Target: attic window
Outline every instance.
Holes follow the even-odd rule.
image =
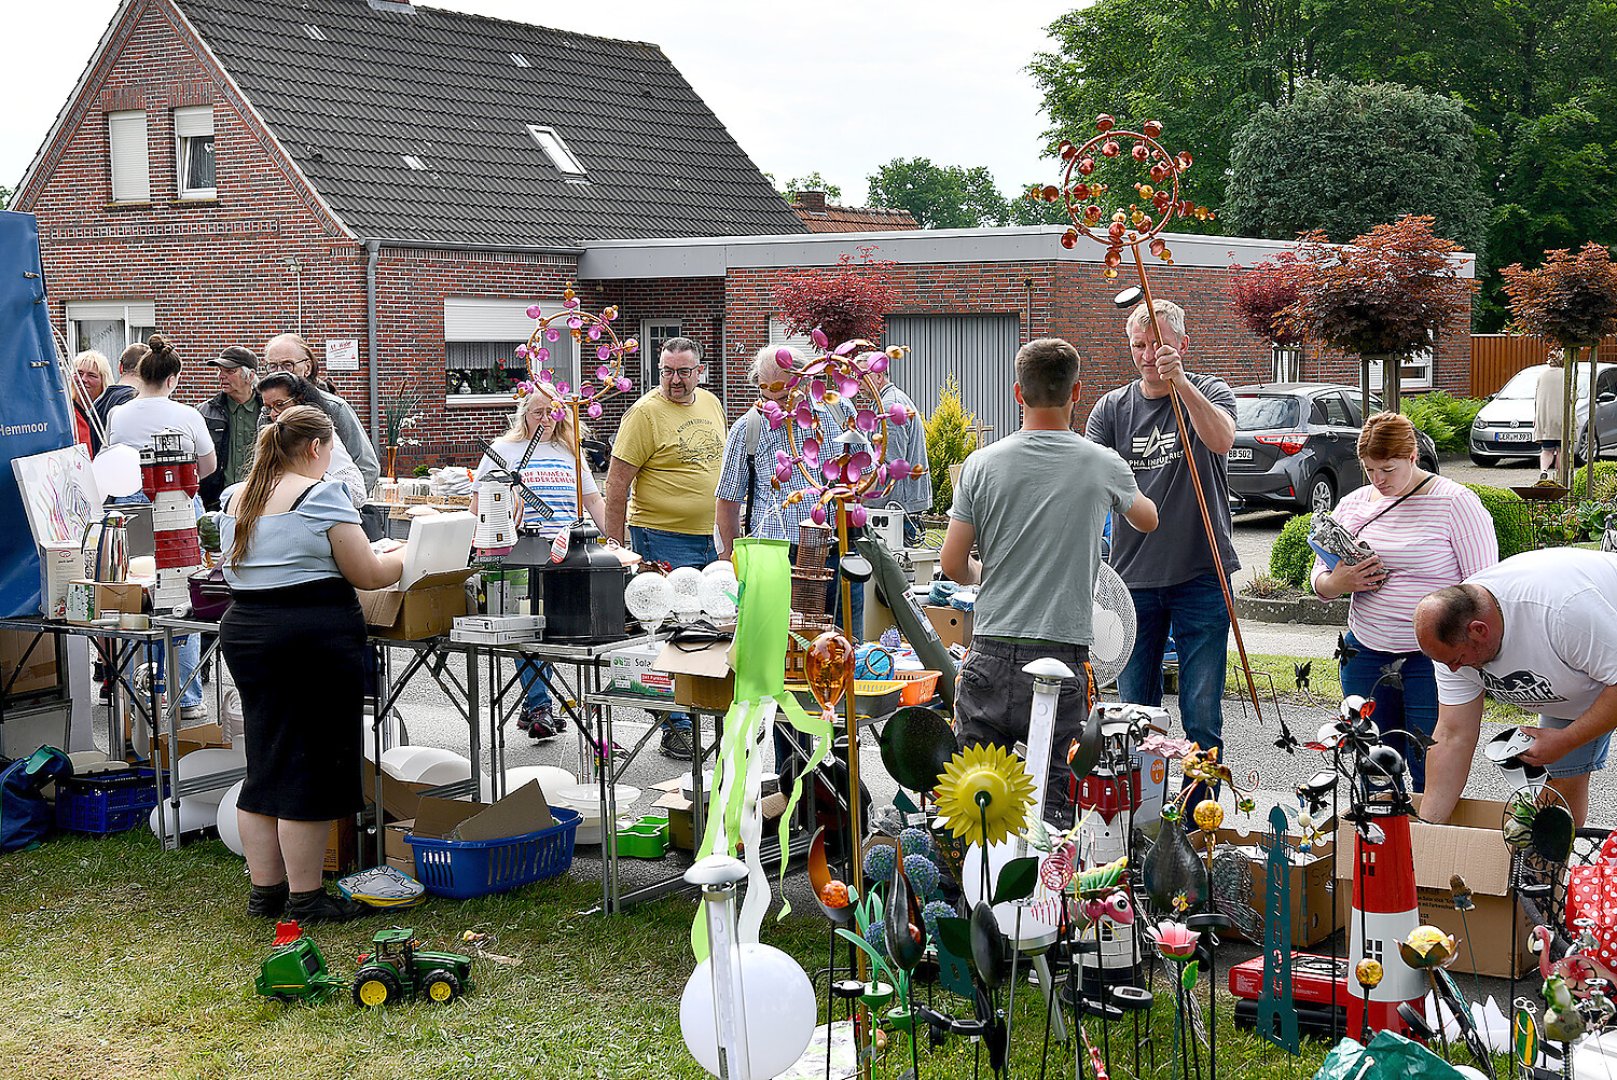
[[[553,165],[559,172],[581,176],[587,171],[573,154],[555,129],[539,125],[528,125],[528,131]]]
[[[509,53],[510,57],[516,67],[523,69],[531,68],[532,64],[525,56],[519,53]]]
[[[412,170],[417,171],[426,171],[427,167],[423,161],[419,157],[412,155],[402,155],[402,160],[405,165]]]
[[[329,40],[320,28],[313,24],[304,24],[304,31],[312,40],[321,41],[325,41]]]

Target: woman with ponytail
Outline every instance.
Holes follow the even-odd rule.
[[[333,821],[356,814],[362,807],[360,771],[366,630],[355,590],[384,588],[400,580],[404,548],[376,554],[363,534],[358,514],[340,483],[322,479],[330,466],[334,434],[332,422],[320,408],[295,405],[260,431],[249,478],[222,493],[220,526],[225,576],[234,600],[220,623],[221,645],[242,700],[248,768],[238,801],[239,827],[252,883],[248,914],[270,918],[284,916],[303,922],[343,921],[371,910],[325,892],[321,878],[328,831]]]

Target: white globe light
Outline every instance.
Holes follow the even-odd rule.
[[[216,824],[221,839],[229,850],[240,856],[244,856],[244,849],[240,835],[237,813],[237,803],[243,782],[239,781],[228,789],[218,804]]]
[[[739,587],[737,580],[732,576],[714,574],[704,576],[699,593],[702,611],[716,620],[723,621],[735,618],[737,613],[737,605],[735,600]]]
[[[630,614],[643,625],[653,627],[660,625],[673,608],[673,598],[666,578],[657,573],[648,572],[635,575],[625,589],[625,605]]]
[[[168,835],[184,835],[197,832],[215,825],[218,807],[211,801],[199,798],[185,797],[180,799],[177,818],[173,803],[167,798],[153,808],[149,816],[148,823],[154,835],[160,835],[158,826],[161,817]]]
[[[813,987],[800,965],[782,950],[760,943],[739,944],[746,1027],[743,1034],[753,1077],[776,1077],[798,1062],[813,1037],[818,1014]],[[719,1075],[718,1042],[715,1018],[711,959],[700,962],[685,985],[680,1004],[680,1022],[685,1044],[697,1062],[712,1075]]]
[[[666,580],[672,596],[672,608],[678,615],[693,615],[701,611],[700,590],[703,579],[702,572],[693,567],[682,567],[674,570],[668,575]]]

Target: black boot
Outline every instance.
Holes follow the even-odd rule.
[[[250,917],[263,918],[279,918],[283,913],[287,905],[289,893],[288,884],[284,881],[276,885],[268,886],[252,885],[250,896],[247,906],[247,913]]]
[[[333,896],[322,888],[310,892],[290,893],[286,909],[286,917],[301,924],[329,922],[345,922],[370,913],[373,909],[366,905],[349,899]]]

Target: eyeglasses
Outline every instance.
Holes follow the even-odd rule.
[[[305,361],[295,361],[276,363],[268,363],[264,366],[268,371],[275,372],[296,372],[297,368]]]
[[[284,399],[273,403],[268,401],[263,402],[265,406],[273,415],[277,415],[296,404],[291,399]]]
[[[681,380],[693,377],[700,369],[701,365],[676,368],[664,366],[659,369],[662,376],[666,378]]]

